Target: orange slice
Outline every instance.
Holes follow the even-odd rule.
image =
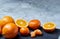
[[[51,32],[55,30],[56,26],[56,24],[52,22],[48,22],[43,25],[43,29],[48,32]]]
[[[28,25],[27,21],[26,21],[22,19],[17,19],[16,22],[15,22],[17,26],[21,28],[22,27],[27,27]]]

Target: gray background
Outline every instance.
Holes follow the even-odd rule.
[[[28,21],[29,23],[29,20],[33,19],[37,19],[41,20],[41,22],[42,24],[46,22],[51,22],[51,21],[56,23],[57,24],[56,28],[60,29],[60,0],[0,0],[0,18],[2,18],[2,17],[7,15],[11,16],[15,19],[20,18],[22,18]],[[60,39],[60,37],[58,38]]]
[[[33,19],[37,19],[41,20],[41,22],[42,24],[46,22],[51,22],[51,21],[56,23],[58,25],[56,27],[60,29],[60,0],[0,0],[0,18],[1,18],[6,15],[12,16],[14,19],[21,18],[22,18],[28,21],[29,23],[29,20]]]

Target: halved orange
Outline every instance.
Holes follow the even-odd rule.
[[[52,22],[48,22],[43,25],[43,29],[48,32],[51,32],[55,30],[56,26],[56,24]]]
[[[28,22],[26,20],[22,19],[17,19],[15,22],[17,26],[21,28],[22,27],[27,27],[28,26]]]

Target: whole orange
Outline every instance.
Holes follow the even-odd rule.
[[[0,28],[0,35],[2,33],[1,26]]]
[[[2,35],[6,38],[14,38],[18,33],[18,27],[13,23],[9,23],[5,25],[2,30]]]
[[[30,32],[28,28],[26,27],[22,27],[20,30],[21,35],[24,35],[25,36],[29,34]]]
[[[40,27],[41,23],[39,20],[35,19],[31,20],[29,23],[29,27],[32,29],[36,29]]]
[[[10,23],[14,23],[14,19],[10,16],[5,16],[1,19],[7,23],[5,24]]]
[[[2,29],[5,24],[5,20],[4,22],[1,18],[0,20],[0,35],[2,33]]]
[[[6,22],[1,19],[0,20],[0,27],[2,28],[5,24]]]

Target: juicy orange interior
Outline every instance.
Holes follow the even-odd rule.
[[[54,24],[52,23],[47,23],[43,26],[46,28],[50,28],[54,27]]]
[[[23,20],[19,20],[18,19],[17,24],[21,26],[26,26],[28,24]]]

